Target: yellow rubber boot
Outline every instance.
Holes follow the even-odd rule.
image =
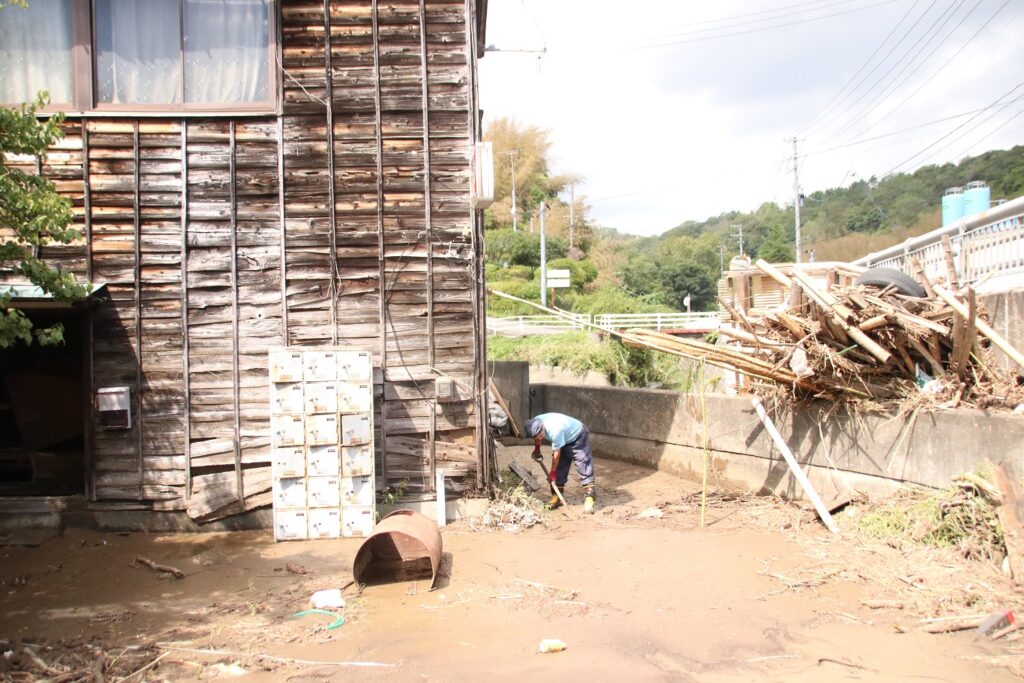
[[[584,512],[587,514],[594,514],[596,503],[594,487],[589,485],[585,490],[584,507]]]
[[[548,510],[553,510],[557,509],[562,506],[562,502],[558,495],[553,492],[548,502],[546,503],[545,508]],[[562,487],[558,487],[559,492],[563,490]]]

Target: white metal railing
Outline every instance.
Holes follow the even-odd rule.
[[[952,256],[960,282],[973,282],[986,275],[1001,275],[1024,271],[1024,196],[1003,204],[878,252],[872,253],[853,262],[857,265],[868,267],[882,266],[909,271],[908,260],[916,256],[928,278],[938,278],[946,275],[947,269],[942,241],[945,236],[950,240]]]
[[[595,315],[566,313],[564,317],[552,315],[534,315],[503,317],[487,317],[487,332],[492,335],[519,336],[559,333],[587,328],[591,323],[599,327],[618,330],[632,328],[663,330],[680,330],[691,329],[703,331],[709,328],[716,328],[720,322],[722,314],[718,312],[697,312],[691,313],[600,314]]]
[[[655,313],[633,314],[599,314],[594,316],[594,323],[602,327],[616,329],[634,328],[659,330],[668,329],[685,329],[689,328],[700,329],[717,326],[721,319],[721,314],[717,312],[695,312],[691,313]]]
[[[565,317],[545,314],[505,317],[494,317],[488,316],[486,320],[488,334],[500,334],[508,336],[520,336],[540,334],[550,334],[568,331],[583,329],[591,322],[590,314],[577,314],[565,313]]]

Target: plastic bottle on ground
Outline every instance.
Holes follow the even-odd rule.
[[[567,646],[565,642],[557,639],[544,639],[540,641],[539,648],[539,652],[544,653],[548,653],[559,652],[565,650]]]

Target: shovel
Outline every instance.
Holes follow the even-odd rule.
[[[550,479],[550,475],[549,471],[544,464],[543,458],[534,456],[533,458],[540,466],[549,484],[549,487],[553,493],[557,496],[563,507],[568,512],[568,505],[561,492],[558,487],[553,484]]]

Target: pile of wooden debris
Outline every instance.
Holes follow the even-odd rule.
[[[791,387],[798,397],[866,399],[881,403],[893,400],[903,403],[1011,409],[1024,402],[1024,391],[1015,376],[998,368],[990,351],[995,345],[1024,369],[1024,356],[990,327],[971,287],[955,290],[892,270],[893,283],[823,286],[796,268],[789,276],[762,260],[755,265],[790,293],[785,304],[761,310],[752,307],[745,310],[719,299],[731,319],[719,329],[722,343],[714,345],[644,330],[630,330],[623,335],[627,344],[640,345],[703,358],[712,364],[732,368],[745,375]]]

